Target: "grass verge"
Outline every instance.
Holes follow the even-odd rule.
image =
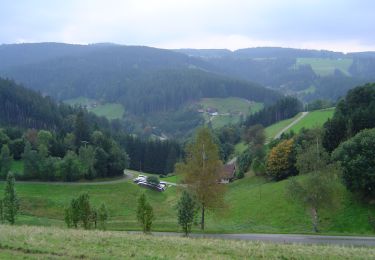
[[[223,259],[372,259],[375,254],[375,248],[370,248],[317,245],[287,244],[278,244],[246,241],[207,239],[198,238],[194,239],[178,237],[157,237],[149,235],[133,234],[128,234],[124,232],[112,232],[73,230],[54,228],[21,226],[15,227],[2,225],[0,236],[0,258],[5,259],[47,259],[71,259],[76,258],[99,259]]]

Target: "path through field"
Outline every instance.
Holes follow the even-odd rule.
[[[310,112],[302,112],[301,116],[300,116],[287,126],[281,130],[281,131],[277,133],[273,139],[277,139],[280,138],[281,135],[292,127],[305,117]]]
[[[83,186],[90,185],[102,185],[115,184],[125,182],[136,177],[134,175],[139,173],[127,170],[124,170],[124,175],[121,177],[113,180],[97,181],[76,182],[70,182],[54,181],[56,182],[48,181],[17,181],[17,183],[32,184],[41,184],[60,185],[85,185]],[[166,184],[174,186],[178,186],[177,185],[176,183],[169,182],[165,182]]]
[[[346,246],[366,246],[375,247],[375,237],[346,236],[334,236],[312,235],[286,234],[203,234],[193,233],[189,235],[194,238],[207,238],[239,240],[245,240],[258,241],[278,243],[290,243],[313,244],[330,244]],[[182,236],[182,233],[170,232],[152,232],[152,235],[161,236]],[[128,232],[131,233],[141,233],[139,232]]]

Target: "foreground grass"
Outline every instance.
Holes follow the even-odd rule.
[[[200,238],[193,239],[178,237],[156,237],[148,235],[134,234],[128,234],[124,232],[109,232],[73,230],[54,228],[21,226],[16,227],[0,225],[0,258],[5,259],[46,259],[70,259],[75,258],[98,259],[126,259],[130,258],[139,259],[257,259],[372,259],[375,254],[375,248],[358,248],[335,246],[288,244],[278,244],[258,242],[227,240],[204,239]]]

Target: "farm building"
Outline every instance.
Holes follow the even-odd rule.
[[[235,174],[236,168],[235,164],[227,164],[222,167],[221,178],[219,182],[223,184],[226,184],[230,182],[235,178]]]

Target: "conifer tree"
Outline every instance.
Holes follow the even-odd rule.
[[[8,145],[3,145],[1,149],[0,156],[0,176],[1,178],[5,178],[10,170],[13,159],[10,153],[10,151]]]
[[[19,209],[19,202],[18,197],[16,193],[15,186],[15,180],[14,176],[10,171],[7,176],[5,187],[3,203],[4,211],[4,217],[9,223],[13,225],[15,223],[15,219]]]

